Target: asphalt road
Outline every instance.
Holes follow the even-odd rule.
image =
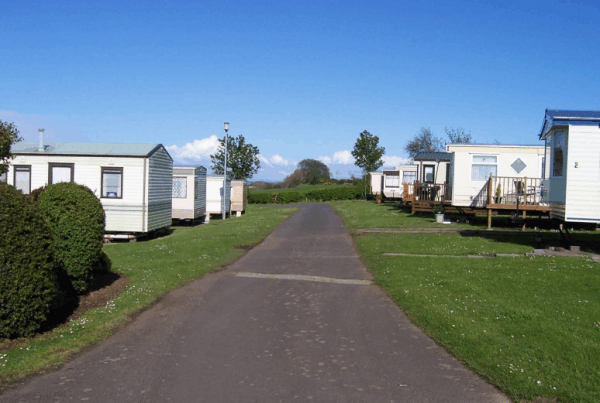
[[[408,321],[402,311],[377,287],[369,284],[370,276],[361,262],[341,219],[327,204],[303,205],[300,211],[279,227],[262,243],[225,271],[207,276],[171,293],[117,334],[53,373],[33,379],[20,388],[8,391],[0,397],[0,402],[58,402],[77,401],[100,402],[439,402],[509,402],[507,398],[465,368]]]

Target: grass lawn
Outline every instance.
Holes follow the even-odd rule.
[[[224,221],[215,219],[208,224],[192,227],[177,227],[169,236],[144,242],[109,244],[103,248],[112,260],[113,270],[128,277],[129,281],[125,292],[104,307],[89,310],[81,317],[67,325],[28,340],[20,340],[10,349],[5,349],[9,344],[8,340],[0,340],[0,383],[5,385],[10,382],[66,362],[70,356],[84,348],[102,340],[123,324],[134,314],[147,307],[163,294],[205,274],[216,270],[239,259],[246,251],[241,246],[258,243],[268,235],[273,229],[297,210],[290,208],[262,208],[250,205],[245,215],[239,218],[231,218]]]
[[[484,259],[423,257],[382,256],[387,252],[465,255],[475,253],[521,253],[533,247],[534,234],[511,234],[468,236],[457,234],[379,234],[355,235],[355,242],[362,259],[376,281],[407,314],[409,318],[448,351],[484,378],[517,401],[538,401],[593,402],[600,401],[600,285],[600,265],[586,258],[528,257]],[[373,227],[382,227],[381,220],[387,223],[386,227],[418,227],[419,218],[426,227],[431,224],[428,217],[407,217],[398,211],[393,219],[370,217],[375,211],[389,214],[374,203],[332,203],[350,228],[368,228],[356,216],[366,216]],[[577,234],[591,242],[600,243],[600,234]]]
[[[435,223],[435,218],[433,214],[415,215],[411,215],[409,210],[396,209],[392,203],[388,203],[378,204],[372,201],[355,200],[357,201],[338,201],[329,203],[344,218],[345,224],[350,231],[354,231],[358,229],[381,228],[396,228],[451,227],[449,225]],[[466,229],[479,227],[463,223],[450,225],[454,228],[458,226]]]

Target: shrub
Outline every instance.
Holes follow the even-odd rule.
[[[38,203],[48,220],[56,242],[56,255],[58,260],[71,279],[73,286],[78,293],[82,294],[86,292],[92,279],[93,273],[100,263],[105,222],[105,215],[100,201],[88,187],[74,183],[60,183],[49,186],[40,196]]]
[[[56,273],[57,263],[53,258],[54,243],[51,231],[42,213],[37,205],[13,187],[0,182],[0,337],[27,337],[37,332],[48,317],[54,300],[57,294],[56,283]]]
[[[37,202],[38,201],[41,194],[46,190],[46,186],[42,186],[42,187],[32,190],[28,196],[29,198],[35,202]]]
[[[363,194],[363,188],[361,187],[348,186],[348,187],[331,188],[323,189],[319,189],[313,190],[307,193],[306,196],[309,200],[320,201],[347,200],[353,200],[362,198]]]
[[[248,197],[247,202],[251,204],[266,204],[271,203],[272,197],[271,193],[264,193],[266,192],[256,193],[251,191],[248,193]]]
[[[297,202],[304,200],[304,196],[299,192],[293,191],[288,191],[290,192],[272,193],[272,202],[279,204],[285,204]]]

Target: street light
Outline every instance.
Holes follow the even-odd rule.
[[[226,177],[227,169],[227,161],[228,141],[228,137],[229,123],[225,121],[224,125],[225,135],[225,149],[224,166],[224,170],[223,193],[223,202],[222,219],[224,220],[226,217],[226,187],[227,175]]]

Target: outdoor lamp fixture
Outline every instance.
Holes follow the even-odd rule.
[[[227,161],[228,141],[228,137],[229,123],[225,121],[224,125],[225,135],[225,143],[224,141],[225,146],[224,167],[224,171],[223,194],[223,202],[222,219],[224,220],[226,217],[226,204],[228,201],[226,198],[226,184],[227,178],[226,174],[227,170]]]

